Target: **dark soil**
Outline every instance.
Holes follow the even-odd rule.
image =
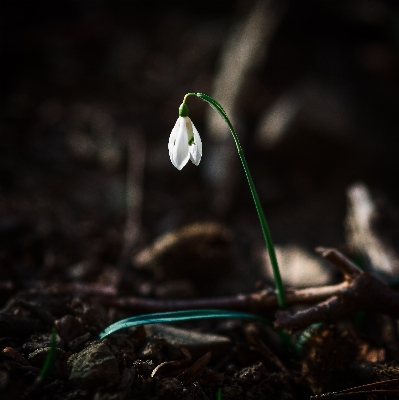
[[[341,320],[330,321],[310,331],[302,349],[293,346],[301,332],[293,333],[290,346],[272,327],[245,321],[207,321],[180,323],[170,335],[144,326],[121,331],[99,342],[98,334],[111,323],[134,314],[126,308],[109,305],[109,298],[183,299],[248,293],[273,284],[262,263],[262,235],[243,172],[232,166],[233,184],[222,209],[213,202],[218,191],[206,170],[213,171],[206,152],[214,145],[211,132],[206,132],[206,105],[190,97],[190,114],[203,138],[204,156],[198,169],[190,163],[179,173],[168,160],[167,141],[184,93],[198,91],[211,94],[224,46],[233,29],[252,8],[255,1],[152,1],[1,1],[0,260],[0,394],[2,399],[271,399],[299,399],[380,381],[395,380],[391,383],[375,387],[392,393],[358,394],[358,398],[395,398],[399,385],[399,345],[398,320],[364,311]],[[399,7],[391,1],[350,2],[287,1],[265,57],[248,75],[237,105],[237,127],[276,245],[298,247],[311,254],[316,245],[338,247],[357,260],[347,241],[345,227],[347,187],[362,180],[378,198],[389,198],[392,204],[399,204],[398,168],[399,41],[398,36]],[[310,86],[309,97],[276,147],[260,146],[257,128],[264,111],[274,106],[281,95]],[[130,177],[136,184],[134,195],[139,205],[129,227],[127,186],[129,165],[139,158],[135,150],[145,155],[143,175]],[[37,386],[36,379],[48,355],[52,326],[57,328],[56,361],[49,377]],[[191,239],[175,229],[195,223],[217,231]],[[174,246],[151,247],[156,238],[175,231]],[[198,335],[199,344],[188,347],[180,335]],[[331,272],[326,283],[336,283],[342,278]],[[261,315],[273,321],[275,309],[266,310]],[[313,286],[313,282],[298,282],[298,286]]]

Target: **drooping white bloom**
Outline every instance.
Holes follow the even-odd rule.
[[[199,165],[202,155],[202,143],[198,132],[191,120],[188,116],[179,116],[169,138],[169,145],[168,143],[169,154],[172,164],[180,171],[187,163],[189,159],[197,166]]]

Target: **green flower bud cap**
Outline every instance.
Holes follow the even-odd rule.
[[[183,102],[180,106],[179,109],[179,116],[182,117],[188,117],[189,113],[189,109],[186,103]]]

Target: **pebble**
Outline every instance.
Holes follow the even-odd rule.
[[[29,366],[29,363],[21,353],[15,349],[10,347],[7,347],[2,350],[1,355],[7,357],[7,358],[12,360],[18,364],[24,366]]]
[[[29,354],[28,359],[31,365],[41,368],[44,364],[45,361],[48,354],[51,349],[51,347],[46,347],[44,348],[40,348]],[[55,347],[56,359],[59,360],[64,360],[66,356],[66,354],[63,350],[56,348]]]
[[[92,338],[92,336],[89,331],[84,334],[76,338],[70,342],[68,344],[70,349],[74,351],[80,350],[84,345],[84,344]]]
[[[107,388],[118,385],[120,378],[118,363],[116,358],[107,345],[101,342],[93,342],[93,343],[80,352],[72,355],[68,360],[68,364],[72,370],[69,379],[70,383],[82,389],[86,389],[90,390],[97,389],[101,387],[107,387]]]
[[[22,349],[23,353],[28,354],[32,353],[36,350],[43,348],[49,347],[51,342],[51,334],[42,334],[40,335],[32,335],[28,341],[22,346]],[[60,349],[64,349],[65,345],[64,340],[60,338],[60,337],[57,333],[56,338],[56,345],[55,343],[56,348]]]
[[[80,336],[84,334],[85,332],[84,328],[81,322],[75,317],[71,315],[66,315],[55,322],[55,327],[56,325],[58,335],[68,343]]]

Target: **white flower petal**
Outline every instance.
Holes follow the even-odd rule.
[[[178,118],[175,124],[173,129],[172,130],[169,138],[168,147],[170,158],[171,156],[171,152],[174,145],[177,134],[179,124],[180,120],[179,118]]]
[[[196,144],[194,144],[189,147],[190,154],[190,158],[191,162],[197,166],[198,166],[201,160],[201,155],[198,150],[198,148]]]
[[[187,163],[190,157],[189,152],[189,147],[187,137],[187,131],[186,122],[184,117],[179,117],[176,131],[176,135],[174,139],[174,143],[171,148],[170,153],[170,158],[173,165],[180,171]]]
[[[200,138],[199,134],[194,124],[192,122],[192,126],[194,138],[194,142],[190,147],[189,145],[190,156],[190,160],[197,166],[198,166],[201,160],[202,154],[202,142]]]

